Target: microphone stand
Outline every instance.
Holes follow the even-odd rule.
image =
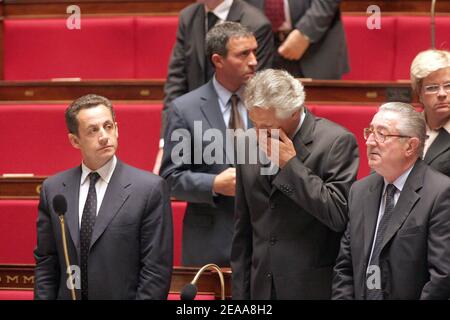
[[[222,272],[220,268],[215,264],[208,264],[204,266],[197,272],[197,273],[191,283],[191,284],[195,286],[198,280],[201,275],[206,269],[211,268],[215,270],[218,274],[220,279],[221,291],[221,300],[225,300],[225,290],[224,277]]]
[[[436,0],[432,0],[431,7],[431,48],[434,49],[435,49],[435,8]]]
[[[76,296],[75,291],[73,284],[73,280],[72,275],[69,269],[70,264],[69,261],[67,246],[65,228],[64,216],[63,215],[59,215],[60,222],[62,235],[64,255],[66,264],[66,271],[68,275],[69,281],[71,285],[71,294],[72,300],[76,300]]]

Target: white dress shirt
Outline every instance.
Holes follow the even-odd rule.
[[[424,153],[424,158],[429,148],[434,141],[437,137],[439,133],[439,129],[437,130],[430,129],[427,124],[426,128],[426,132],[428,136],[429,137],[425,140]],[[449,134],[450,132],[450,119],[443,127]]]
[[[106,190],[117,163],[117,159],[114,155],[107,163],[96,171],[100,176],[96,184],[97,206],[96,214],[98,215],[99,210],[101,206]],[[82,171],[80,183],[79,206],[79,225],[81,228],[81,223],[83,211],[89,190],[90,180],[88,176],[92,171],[82,162]]]

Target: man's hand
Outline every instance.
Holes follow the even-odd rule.
[[[221,194],[227,196],[235,196],[236,174],[236,169],[234,168],[228,168],[216,176],[213,183],[213,191],[217,194]]]
[[[288,60],[299,60],[310,45],[310,41],[298,30],[294,29],[287,37],[280,47],[278,49],[278,53],[283,57]]]
[[[280,140],[271,137],[267,137],[266,141],[259,139],[259,145],[261,149],[273,163],[275,163],[278,167],[283,168],[287,162],[296,156],[296,152],[293,143],[283,130],[279,128],[279,136]],[[272,147],[276,148],[278,143],[278,154]]]

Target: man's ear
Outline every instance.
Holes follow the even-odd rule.
[[[75,134],[69,133],[68,136],[70,142],[73,147],[77,149],[80,149],[79,139],[78,138]]]
[[[211,60],[216,69],[224,67],[223,66],[223,57],[220,55],[216,53],[211,56]]]
[[[413,138],[409,138],[409,142],[407,143],[406,154],[407,156],[411,156],[412,155],[416,152],[418,148],[420,143],[419,138],[415,137],[411,137]]]

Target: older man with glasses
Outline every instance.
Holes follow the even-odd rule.
[[[341,243],[339,255],[334,269],[333,292],[333,299],[363,299],[372,300],[395,299],[450,299],[450,178],[432,169],[421,160],[426,136],[426,126],[422,113],[417,112],[408,104],[394,102],[383,105],[373,119],[369,127],[364,130],[369,164],[375,173],[353,184],[349,197],[349,221]]]

